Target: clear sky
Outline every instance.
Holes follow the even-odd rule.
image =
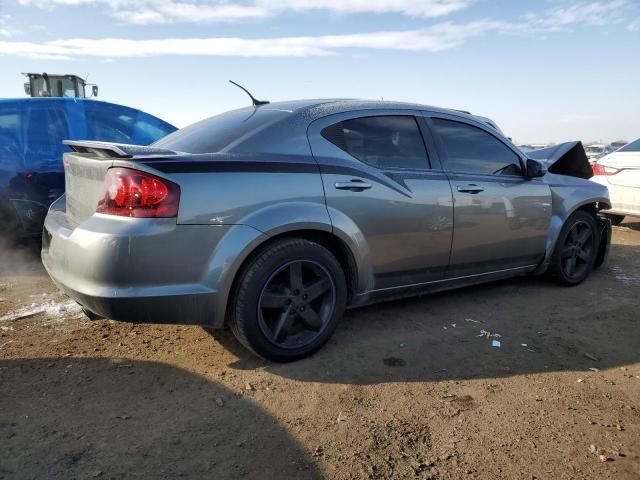
[[[245,106],[249,102],[244,93],[226,82],[230,78],[246,86],[256,97],[272,100],[332,97],[382,98],[464,109],[493,118],[509,136],[524,144],[577,139],[607,141],[640,138],[640,0],[133,0],[0,0],[0,97],[24,97],[20,72],[76,73],[100,85],[100,98],[146,110],[180,127],[225,110]]]

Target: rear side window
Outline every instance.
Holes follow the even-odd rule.
[[[436,118],[432,118],[432,122],[446,152],[445,168],[450,171],[483,174],[506,175],[522,175],[519,156],[494,136],[479,128],[464,123]]]
[[[324,128],[321,133],[323,137],[350,155],[363,162],[378,168],[421,169],[429,168],[428,158],[423,139],[416,120],[413,116],[372,116],[346,120]]]

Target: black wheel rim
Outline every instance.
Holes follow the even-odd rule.
[[[271,343],[281,348],[293,349],[306,346],[314,342],[326,329],[335,310],[336,289],[334,279],[325,267],[315,261],[305,260],[296,260],[281,266],[268,278],[261,292],[258,304],[258,320],[262,332]]]
[[[571,279],[577,279],[582,277],[588,271],[592,259],[594,243],[594,235],[591,227],[587,222],[579,221],[572,226],[567,235],[561,253],[561,258],[562,268],[565,275]]]

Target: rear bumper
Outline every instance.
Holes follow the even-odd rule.
[[[625,186],[612,184],[608,181],[606,176],[594,176],[591,180],[607,187],[611,202],[611,209],[603,210],[603,213],[606,213],[619,215],[640,217],[640,187]]]
[[[45,221],[43,233],[42,261],[49,275],[64,292],[88,310],[100,316],[122,321],[162,323],[201,324],[216,327],[223,325],[227,299],[235,271],[242,260],[242,250],[261,236],[260,232],[245,226],[177,225],[174,219],[142,219],[118,217],[96,214],[79,225],[71,225],[65,213],[64,196],[53,204]]]
[[[69,288],[52,277],[65,294],[81,305],[87,310],[102,317],[126,322],[143,323],[200,324],[215,327],[223,323],[223,319],[217,319],[212,316],[216,306],[215,294],[203,294],[159,295],[143,297],[125,297],[113,296],[109,297],[90,295]]]

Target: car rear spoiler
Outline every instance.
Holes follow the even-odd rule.
[[[580,178],[589,179],[593,176],[592,168],[589,162],[581,141],[572,141],[537,150],[529,151],[525,153],[527,157],[533,159],[541,161],[545,164],[549,172],[564,175],[572,176]]]
[[[80,153],[91,153],[104,158],[131,158],[137,156],[153,156],[174,155],[178,153],[175,151],[147,146],[127,144],[114,143],[98,141],[70,140],[63,140],[62,143],[68,146],[74,151]]]

